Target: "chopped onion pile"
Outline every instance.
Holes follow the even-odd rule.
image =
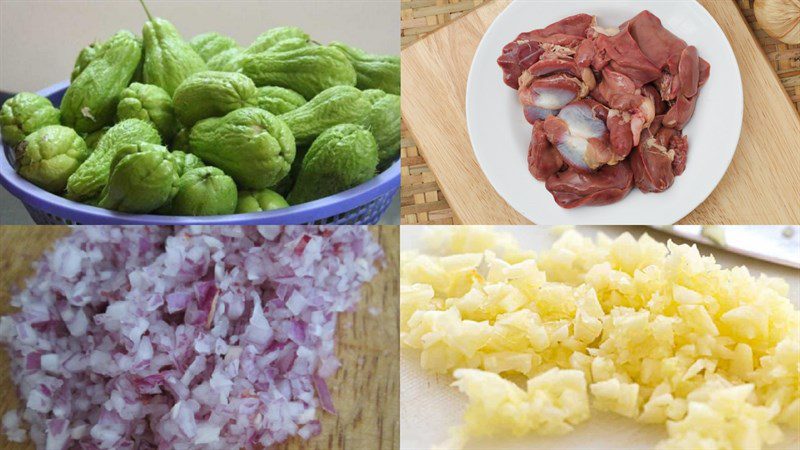
[[[0,341],[7,344],[12,363],[12,377],[18,388],[22,410],[7,412],[1,423],[10,441],[24,441],[23,423],[29,424],[31,437],[39,449],[130,449],[226,449],[270,446],[296,434],[306,439],[320,432],[316,411],[318,404],[326,411],[334,411],[326,381],[340,366],[333,352],[337,313],[351,310],[360,297],[360,287],[377,273],[376,262],[382,259],[382,251],[366,227],[78,227],[37,264],[37,273],[11,303],[23,309],[17,314],[0,318]]]

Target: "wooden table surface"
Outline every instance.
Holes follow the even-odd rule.
[[[426,222],[497,223],[529,223],[494,191],[475,160],[464,121],[464,95],[467,76],[474,51],[485,30],[509,1],[494,1],[482,6],[412,44],[403,51],[403,118],[410,132],[404,141],[403,204],[403,223]],[[800,161],[796,150],[800,145],[800,121],[793,104],[770,62],[780,55],[780,46],[772,45],[767,57],[735,2],[728,0],[699,0],[718,22],[730,41],[740,65],[744,85],[745,111],[741,138],[736,155],[725,176],[710,197],[694,211],[684,218],[680,223],[795,223],[800,221],[800,205],[795,201],[800,195]],[[448,77],[429,77],[430,72],[447,73]],[[781,75],[791,75],[791,63]],[[426,163],[433,173],[419,168]],[[428,31],[419,23],[419,30]]]
[[[333,415],[319,411],[323,432],[309,441],[294,438],[277,447],[279,449],[372,449],[391,450],[399,447],[399,379],[398,309],[399,289],[399,227],[371,227],[372,232],[378,237],[387,255],[387,267],[363,289],[363,297],[355,312],[340,314],[337,335],[337,354],[343,365],[329,384],[337,413]],[[9,305],[10,289],[34,273],[30,265],[59,237],[70,232],[67,227],[27,227],[5,226],[0,228],[0,290],[0,315],[11,313],[14,309]],[[8,357],[4,351],[0,351],[0,415],[18,406],[15,390],[10,378]],[[27,450],[35,448],[30,441],[20,444],[9,442],[0,432],[0,450]]]

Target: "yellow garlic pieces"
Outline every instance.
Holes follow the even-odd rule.
[[[465,415],[466,425],[472,429],[497,432],[519,436],[531,432],[544,435],[557,435],[566,433],[572,430],[574,425],[587,420],[590,414],[585,376],[580,370],[562,370],[554,368],[528,380],[526,390],[492,372],[473,369],[458,369],[453,373],[457,381],[453,384],[470,397],[471,403]]]
[[[595,409],[609,411],[646,423],[666,423],[669,438],[659,443],[658,450],[697,448],[757,449],[781,440],[780,423],[800,428],[800,312],[788,301],[788,286],[782,279],[752,276],[745,267],[722,269],[711,256],[701,256],[696,247],[658,242],[644,234],[639,240],[626,233],[614,239],[601,235],[591,240],[570,229],[550,249],[537,253],[520,250],[511,236],[478,227],[436,227],[424,251],[404,252],[401,257],[401,345],[419,351],[421,367],[435,373],[453,373],[455,383],[470,399],[464,425],[447,445],[463,445],[470,436],[487,435],[560,434],[588,418],[587,400]],[[526,389],[511,381],[520,377],[528,378]]]

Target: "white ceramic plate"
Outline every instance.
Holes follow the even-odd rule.
[[[530,1],[516,0],[497,17],[484,36],[474,56],[467,85],[466,110],[468,128],[474,152],[483,171],[495,189],[513,208],[532,221],[541,224],[670,224],[676,222],[693,210],[708,197],[722,178],[735,152],[740,134],[743,114],[743,96],[740,72],[732,49],[723,32],[709,13],[694,0],[578,1]],[[519,33],[544,27],[565,17],[579,13],[596,15],[601,26],[616,26],[646,9],[660,17],[665,27],[689,44],[696,46],[701,57],[711,64],[711,77],[701,91],[694,116],[684,131],[689,141],[687,168],[670,189],[662,193],[645,194],[634,188],[626,198],[612,205],[563,209],[556,204],[544,183],[533,178],[527,168],[527,151],[530,140],[531,126],[525,119],[515,91],[503,83],[501,70],[496,61],[504,45],[514,39]]]

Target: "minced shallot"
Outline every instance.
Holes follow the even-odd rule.
[[[20,408],[6,413],[1,422],[9,441],[22,442],[28,432],[38,449],[223,449],[267,447],[295,435],[306,439],[320,432],[316,406],[334,412],[326,380],[340,367],[333,348],[338,313],[352,310],[360,297],[360,287],[375,275],[383,252],[367,228],[354,226],[240,227],[186,227],[76,227],[36,264],[36,274],[27,281],[27,288],[13,296],[11,304],[22,309],[16,315],[0,317],[0,342],[5,342],[11,361],[12,377],[19,390]]]

